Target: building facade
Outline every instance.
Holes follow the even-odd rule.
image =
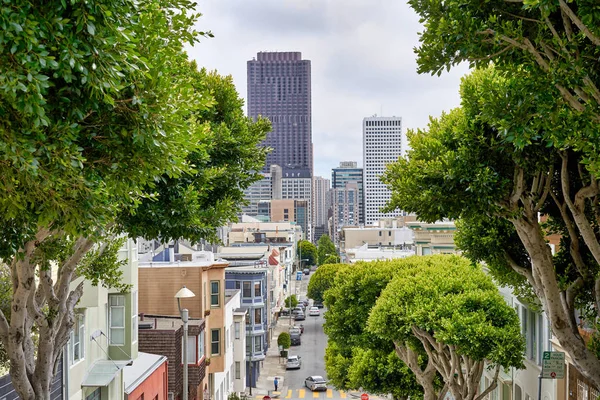
[[[308,175],[312,177],[313,165],[311,114],[311,60],[303,60],[300,52],[259,52],[256,57],[247,62],[247,85],[248,115],[253,118],[260,116],[266,117],[272,122],[272,130],[262,144],[273,149],[267,156],[264,172],[268,172],[271,165],[275,164],[281,166],[284,172],[288,169],[299,169],[308,171]]]
[[[313,179],[312,201],[313,211],[313,221],[312,219],[313,232],[318,230],[322,231],[327,224],[328,205],[327,200],[327,193],[330,188],[330,180],[316,175]],[[316,244],[318,240],[318,236],[313,233],[313,238]]]
[[[336,246],[339,246],[339,234],[342,227],[347,226],[357,226],[359,222],[359,190],[357,182],[352,181],[345,184],[345,187],[333,189],[333,211],[332,216],[333,220],[332,227],[332,232],[330,232],[330,236]]]
[[[359,215],[358,220],[358,224],[363,225],[365,224],[364,204],[364,199],[363,168],[357,168],[357,162],[353,161],[344,161],[339,163],[339,167],[332,169],[332,189],[341,189],[345,188],[346,184],[352,182],[356,182],[358,189]]]
[[[380,219],[398,216],[402,214],[402,210],[396,210],[390,213],[383,213],[379,210],[386,205],[391,197],[391,191],[379,179],[385,171],[387,165],[396,161],[403,155],[405,146],[402,133],[402,121],[400,117],[380,117],[374,116],[363,119],[363,154],[364,176],[365,226],[375,223]]]

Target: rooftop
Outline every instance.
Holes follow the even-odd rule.
[[[176,330],[180,328],[183,324],[180,316],[151,315],[147,314],[138,317],[138,325],[140,328],[145,330],[149,329],[166,330]],[[201,326],[205,323],[205,319],[193,318],[189,318],[188,325],[195,326]]]

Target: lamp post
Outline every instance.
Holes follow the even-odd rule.
[[[183,396],[182,400],[188,400],[188,332],[188,328],[189,314],[188,309],[181,309],[180,299],[184,298],[188,298],[195,297],[195,294],[184,286],[173,296],[177,299],[178,307],[183,324]]]

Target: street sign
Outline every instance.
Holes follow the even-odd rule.
[[[369,400],[369,395],[367,393],[363,393],[361,396],[361,400]]]
[[[550,352],[546,351],[543,353],[542,372],[542,379],[563,379],[565,374],[564,372],[565,366],[565,352]]]

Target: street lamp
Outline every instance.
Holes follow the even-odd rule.
[[[195,297],[195,294],[184,285],[175,295],[174,297],[177,298],[178,307],[183,324],[183,400],[188,400],[188,326],[189,314],[188,309],[182,309],[181,307],[180,300],[183,298],[188,298]]]

